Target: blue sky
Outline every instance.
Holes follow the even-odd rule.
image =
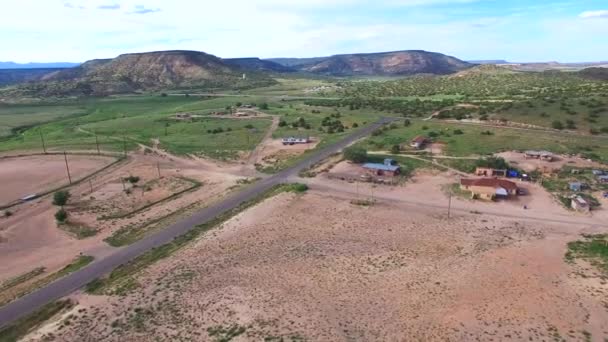
[[[203,51],[222,57],[308,57],[345,53],[419,49],[441,52],[463,59],[506,59],[510,61],[559,61],[564,62],[608,60],[608,0],[561,0],[555,1],[491,0],[191,0],[1,0],[3,19],[0,23],[0,60],[24,62],[73,61],[114,57],[122,53],[175,49],[187,49]]]

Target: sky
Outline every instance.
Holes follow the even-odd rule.
[[[602,0],[269,0],[0,0],[3,15],[0,24],[0,61],[31,62],[80,62],[97,58],[111,58],[124,53],[180,49],[203,51],[221,57],[309,57],[348,53],[357,53],[402,50],[425,50],[445,53],[465,60],[502,59],[514,62],[552,61],[571,62],[608,60],[608,0]]]

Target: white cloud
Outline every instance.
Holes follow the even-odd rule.
[[[339,16],[342,10],[365,9],[360,5],[374,3],[370,0],[223,0],[217,1],[171,0],[21,0],[8,2],[3,7],[3,18],[0,22],[0,60],[29,61],[82,61],[95,58],[111,58],[123,53],[175,49],[187,49],[203,51],[223,57],[257,56],[262,57],[303,57],[342,53],[414,49],[423,49],[442,52],[464,58],[506,58],[547,60],[565,56],[572,60],[592,60],[608,54],[608,45],[604,34],[608,26],[600,20],[587,20],[583,26],[580,17],[558,23],[546,23],[546,18],[525,19],[501,16],[462,20],[450,19],[437,12],[407,9],[402,12],[417,12],[398,20],[386,20],[382,15],[366,17]],[[382,6],[411,6],[469,2],[473,0],[386,0],[373,7],[378,12]],[[112,11],[100,10],[98,6],[119,4],[120,8]],[[423,13],[428,17],[422,18],[418,13]],[[327,14],[337,14],[335,18]]]
[[[579,17],[587,19],[592,18],[608,18],[608,10],[599,10],[595,11],[586,11],[580,14]]]

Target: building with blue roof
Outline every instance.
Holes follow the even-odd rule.
[[[401,167],[397,165],[393,159],[385,159],[383,163],[365,163],[362,167],[369,173],[376,176],[394,176],[399,175],[401,171]]]

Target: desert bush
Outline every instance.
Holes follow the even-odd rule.
[[[63,223],[67,221],[68,215],[67,211],[66,211],[62,208],[55,213],[55,218],[59,223]]]
[[[57,206],[61,206],[62,207],[66,205],[71,195],[68,191],[62,190],[64,191],[58,191],[54,193],[53,198],[53,204]]]
[[[357,163],[364,163],[367,159],[367,152],[364,148],[352,146],[353,147],[348,147],[344,149],[344,157],[348,160]]]

